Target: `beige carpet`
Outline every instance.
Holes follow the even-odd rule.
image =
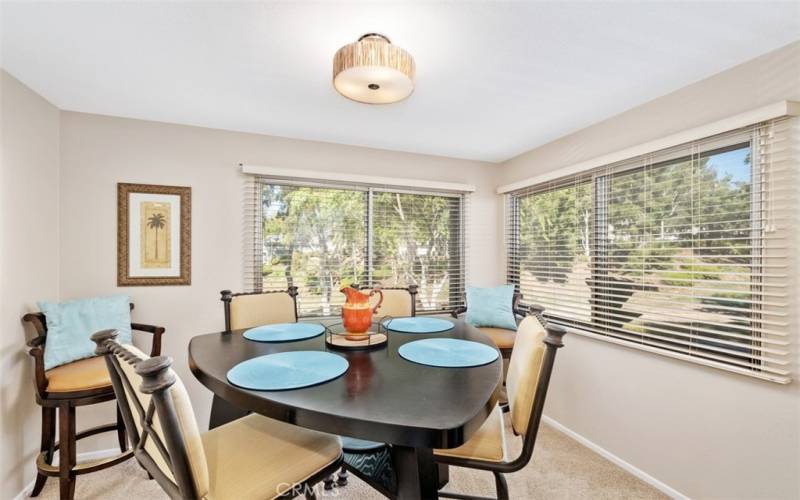
[[[506,476],[512,499],[646,499],[666,498],[663,494],[566,436],[543,423],[532,460],[524,470]],[[155,481],[147,480],[145,472],[132,460],[113,468],[77,478],[76,499],[126,500],[139,499],[167,499]],[[491,473],[457,468],[452,468],[447,490],[478,495],[494,496],[494,483]],[[368,500],[385,498],[351,475],[349,485],[325,493],[320,486],[318,490],[318,498],[332,498]],[[40,498],[48,499],[58,499],[58,481],[50,478]],[[515,438],[509,442],[510,457],[516,456],[521,446],[520,440]]]

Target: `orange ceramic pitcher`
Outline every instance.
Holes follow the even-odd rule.
[[[348,286],[339,290],[347,296],[346,302],[342,308],[343,325],[345,329],[349,334],[345,337],[349,340],[365,340],[368,336],[366,333],[369,329],[372,323],[373,314],[377,312],[383,301],[383,294],[381,290],[377,288],[370,290],[368,294],[362,292],[355,288]],[[378,303],[372,308],[369,304],[369,298],[378,293],[380,296]]]

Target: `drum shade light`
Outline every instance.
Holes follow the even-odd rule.
[[[400,101],[408,97],[414,90],[415,64],[413,57],[405,50],[392,44],[386,36],[374,33],[369,33],[360,37],[356,42],[341,47],[335,54],[333,64],[333,85],[340,94],[354,101],[371,104],[387,104]]]

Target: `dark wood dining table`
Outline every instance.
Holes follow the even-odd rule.
[[[502,372],[501,357],[487,365],[465,368],[440,368],[413,363],[398,355],[398,348],[408,342],[424,338],[443,337],[471,340],[495,347],[490,339],[463,320],[447,318],[455,324],[451,330],[432,334],[412,334],[389,331],[386,345],[369,350],[347,351],[332,348],[325,343],[326,334],[302,341],[274,343],[249,341],[242,336],[244,329],[194,336],[189,345],[189,365],[196,378],[214,394],[210,422],[212,428],[252,412],[307,428],[334,434],[390,444],[392,465],[396,476],[395,490],[383,493],[399,499],[438,498],[440,474],[433,455],[433,449],[458,447],[470,438],[490,414],[496,403]],[[349,368],[342,376],[326,383],[301,389],[281,391],[259,391],[243,389],[229,383],[225,374],[236,364],[258,356],[280,352],[305,350],[334,352],[349,360]],[[336,323],[331,319],[315,321],[327,326]]]

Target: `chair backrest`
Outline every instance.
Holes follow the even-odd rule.
[[[506,385],[512,426],[516,434],[525,434],[528,428],[540,372],[544,356],[545,348],[544,339],[546,334],[544,327],[536,317],[528,316],[519,324],[506,377]]]
[[[248,328],[269,324],[297,322],[297,287],[291,286],[287,290],[246,293],[233,293],[229,290],[220,291],[224,307],[226,331]]]
[[[532,453],[545,401],[557,349],[563,346],[562,338],[566,331],[561,327],[548,324],[544,327],[537,316],[532,315],[524,318],[519,325],[506,378],[506,384],[511,416],[512,427],[515,433],[523,436],[524,441],[522,454],[511,464],[517,470],[528,462]]]
[[[377,313],[377,317],[382,317],[386,316],[395,317],[401,317],[416,316],[416,296],[418,292],[418,285],[410,285],[406,288],[396,287],[380,288],[383,294],[383,301]],[[368,289],[371,287],[360,287],[360,289]]]
[[[209,491],[209,473],[201,438],[187,391],[181,381],[170,367],[172,362],[171,358],[163,356],[150,358],[133,346],[119,344],[116,340],[118,332],[114,330],[104,330],[94,334],[91,339],[97,344],[96,353],[105,357],[114,390],[136,458],[172,498],[203,498]]]

